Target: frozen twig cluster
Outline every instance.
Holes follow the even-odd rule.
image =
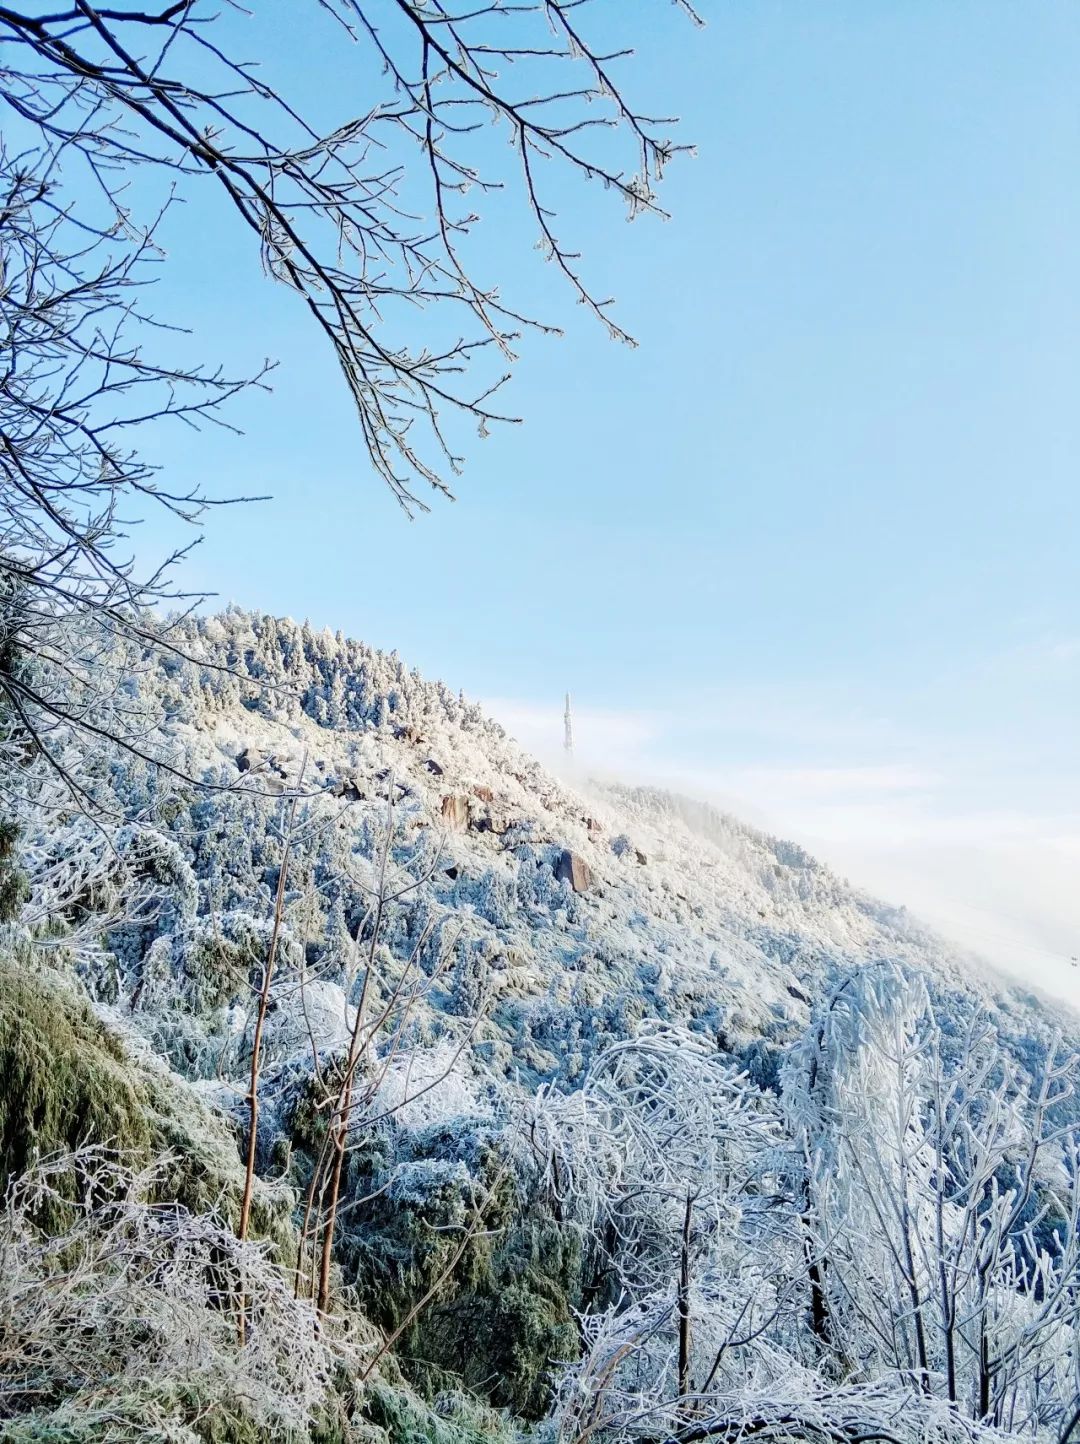
[[[1035,1077],[1026,1075],[978,1009],[959,1027],[939,1023],[924,980],[885,965],[852,972],[830,995],[786,1064],[780,1098],[749,1085],[695,1038],[660,1030],[599,1057],[579,1094],[539,1098],[529,1139],[555,1207],[582,1226],[595,1280],[580,1321],[582,1357],[561,1379],[556,1415],[562,1438],[573,1440],[801,1438],[843,1441],[923,1441],[1021,1434],[1068,1444],[1080,1422],[1080,1164],[1075,1103],[1077,1061],[1052,1048]]]
[[[142,756],[137,727],[118,725],[112,678],[99,675],[72,629],[92,621],[108,642],[170,646],[148,608],[191,603],[172,578],[183,544],[158,567],[136,567],[126,534],[153,507],[192,525],[225,498],[162,474],[147,447],[164,426],[225,424],[238,391],[266,385],[267,362],[238,377],[188,360],[184,345],[148,308],[147,289],[167,255],[161,235],[173,201],[207,190],[223,203],[223,240],[232,225],[266,275],[292,291],[339,364],[372,469],[409,513],[426,508],[430,492],[446,494],[463,461],[461,431],[516,419],[497,402],[523,330],[557,330],[504,298],[495,278],[478,279],[470,238],[481,218],[468,196],[516,195],[544,254],[615,339],[629,341],[556,219],[555,198],[565,181],[591,182],[620,196],[631,214],[657,210],[654,187],[677,145],[670,122],[648,116],[625,96],[618,71],[629,49],[591,36],[590,0],[491,0],[456,8],[435,0],[304,0],[276,20],[312,32],[344,59],[341,94],[300,100],[304,78],[261,69],[244,54],[259,17],[201,0],[151,5],[76,1],[58,8],[0,4],[0,451],[0,684],[12,734],[50,760],[83,804],[91,800],[62,758],[66,736],[119,740]],[[493,133],[507,142],[500,156],[488,142]]]
[[[242,1414],[277,1439],[303,1435],[321,1406],[338,1356],[305,1302],[295,1300],[286,1278],[261,1247],[239,1241],[228,1227],[210,1215],[190,1213],[177,1203],[153,1203],[158,1168],[140,1169],[102,1148],[86,1147],[75,1153],[45,1160],[11,1186],[0,1219],[0,1419],[40,1411],[90,1418],[123,1418],[132,1430],[122,1437],[165,1437],[152,1426],[183,1398],[205,1413]],[[243,1347],[236,1343],[236,1314],[243,1305],[247,1322]]]

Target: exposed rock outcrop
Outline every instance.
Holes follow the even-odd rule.
[[[451,831],[465,831],[469,825],[470,803],[468,796],[463,794],[447,794],[442,797],[441,814],[444,823]]]
[[[593,873],[587,862],[577,854],[564,849],[557,858],[555,865],[555,877],[562,881],[568,881],[575,892],[580,893],[589,891],[593,885]]]

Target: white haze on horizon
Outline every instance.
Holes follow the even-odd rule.
[[[653,714],[574,708],[576,759],[568,766],[562,747],[561,707],[490,698],[484,705],[522,745],[570,783],[592,776],[661,787],[708,802],[769,833],[796,841],[856,886],[894,905],[902,905],[949,940],[982,958],[1009,978],[1080,1006],[1080,872],[1080,814],[1046,807],[1005,805],[1000,797],[974,795],[943,763],[933,768],[892,760],[857,766],[743,763],[726,757],[719,738],[706,765],[681,758],[673,720]]]

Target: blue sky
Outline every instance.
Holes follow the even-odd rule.
[[[807,841],[845,871],[1033,977],[1072,987],[1068,956],[1080,953],[1080,763],[1076,742],[1080,695],[1080,406],[1080,12],[1073,3],[983,0],[704,0],[707,29],[697,33],[660,0],[619,0],[618,12],[644,52],[626,78],[657,112],[677,113],[699,156],[674,164],[662,193],[674,219],[626,224],[618,206],[566,189],[563,219],[640,348],[617,347],[567,298],[519,232],[495,220],[477,239],[479,262],[520,302],[566,324],[566,339],[528,343],[508,400],[527,421],[473,445],[456,500],[409,524],[369,471],[333,364],[290,295],[264,281],[242,236],[221,247],[206,200],[196,196],[173,226],[156,309],[193,327],[201,353],[238,365],[278,357],[273,396],[241,402],[242,439],[212,433],[163,440],[162,461],[226,491],[272,492],[271,503],[215,514],[184,579],[229,599],[359,634],[490,703],[532,747],[557,754],[562,691],[575,693],[581,761],[719,797],[742,814]],[[325,105],[348,76],[340,54],[305,46],[282,26],[270,66],[302,65],[312,97]],[[151,523],[142,542],[148,556],[164,538]]]

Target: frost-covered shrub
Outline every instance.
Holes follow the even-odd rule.
[[[399,1382],[377,1380],[367,1389],[361,1402],[362,1414],[371,1432],[363,1437],[373,1437],[373,1444],[468,1444],[514,1444],[519,1437],[510,1420],[458,1389],[442,1389],[427,1403],[412,1390]]]
[[[438,1358],[455,1371],[472,1388],[487,1395],[492,1403],[530,1421],[543,1418],[549,1404],[555,1364],[573,1358],[577,1351],[577,1331],[572,1312],[580,1298],[581,1268],[580,1234],[539,1214],[528,1212],[515,1218],[493,1249],[483,1276],[473,1287],[435,1305],[416,1323],[417,1355]]]
[[[491,1248],[491,1229],[505,1223],[514,1200],[514,1185],[495,1148],[481,1148],[475,1119],[418,1130],[417,1134],[399,1133],[397,1159],[372,1174],[355,1173],[350,1182],[358,1201],[350,1211],[345,1250],[357,1289],[378,1321],[395,1327],[433,1287],[442,1299],[482,1276]],[[457,1134],[471,1135],[459,1148],[445,1146]],[[459,1249],[465,1234],[473,1234],[464,1250]]]
[[[178,843],[172,838],[149,826],[132,824],[121,829],[116,838],[116,849],[136,877],[145,879],[161,889],[176,912],[184,916],[193,912],[198,901],[198,886],[194,873]]]
[[[476,1016],[483,1003],[488,971],[485,946],[481,941],[469,943],[459,943],[450,981],[449,1011],[460,1017],[472,1018]]]
[[[9,819],[0,816],[0,924],[15,918],[29,894],[29,885],[25,873],[19,865],[17,849],[18,827]]]
[[[36,1160],[91,1144],[119,1150],[132,1166],[140,1166],[153,1157],[165,1157],[155,1176],[162,1201],[176,1201],[196,1212],[212,1208],[233,1221],[238,1215],[243,1173],[235,1140],[227,1125],[207,1108],[183,1082],[152,1057],[134,1055],[121,1036],[95,1016],[83,998],[59,977],[36,976],[7,960],[0,965],[0,1189],[29,1169]],[[252,1213],[252,1235],[271,1238],[283,1257],[290,1237],[291,1194],[258,1182]]]
[[[780,1070],[782,1056],[780,1050],[770,1044],[764,1039],[756,1039],[740,1051],[739,1063],[752,1083],[760,1089],[775,1093],[780,1092]]]
[[[233,910],[220,915],[200,918],[191,930],[183,950],[184,999],[193,1012],[203,1013],[248,992],[251,973],[267,957],[273,921],[242,910]],[[279,966],[282,970],[299,959],[297,944],[287,929],[283,928],[279,941]]]
[[[471,1240],[458,1256],[464,1232],[483,1210],[484,1191],[463,1164],[433,1159],[410,1159],[392,1166],[385,1177],[357,1181],[358,1196],[376,1195],[350,1212],[342,1238],[343,1264],[364,1308],[382,1325],[393,1330],[406,1323],[419,1302],[429,1296],[444,1299],[478,1276],[491,1243],[486,1234]]]
[[[4,1327],[0,1359],[0,1417],[6,1417],[5,1438],[193,1440],[204,1438],[304,1440],[326,1400],[337,1359],[324,1331],[318,1332],[310,1306],[294,1300],[289,1281],[257,1245],[242,1244],[216,1216],[151,1202],[158,1181],[154,1170],[135,1171],[108,1150],[84,1149],[40,1163],[9,1190],[0,1218],[0,1315]],[[200,1421],[214,1416],[219,1432],[205,1436]],[[59,1231],[42,1227],[41,1218],[65,1219]]]
[[[419,1157],[432,1158],[465,1166],[472,1177],[493,1177],[501,1164],[503,1140],[501,1130],[489,1117],[463,1115],[455,1118],[439,1121],[420,1127],[410,1134],[408,1145]]]
[[[399,1164],[392,1172],[386,1194],[388,1201],[396,1207],[409,1210],[421,1216],[435,1228],[459,1227],[464,1223],[472,1180],[463,1162],[437,1158],[423,1158]]]
[[[427,1040],[418,1035],[408,1039],[409,1046],[398,1051],[383,1064],[381,1082],[372,1106],[381,1114],[393,1114],[398,1122],[412,1128],[477,1112],[480,1105],[480,1091],[467,1054],[461,1054],[460,1046],[453,1034],[445,1034],[431,1046],[420,1046]]]
[[[165,933],[153,939],[142,959],[138,979],[134,986],[129,1007],[144,1013],[153,1013],[166,1004],[175,992],[176,982],[176,965],[174,957],[174,940],[171,934]]]
[[[576,1333],[571,1317],[580,1282],[580,1238],[529,1204],[529,1170],[507,1153],[506,1139],[491,1119],[472,1115],[397,1132],[398,1162],[352,1182],[361,1199],[376,1192],[352,1217],[344,1249],[355,1288],[371,1315],[388,1328],[404,1327],[397,1354],[411,1379],[425,1390],[454,1375],[496,1405],[528,1418],[541,1418],[549,1396],[551,1363],[574,1353]]]
[[[515,920],[516,904],[515,875],[492,869],[482,874],[470,899],[477,913],[496,927],[509,928]]]
[[[310,1060],[312,1045],[318,1050],[320,1056],[344,1053],[355,1024],[355,1009],[347,1002],[344,990],[338,984],[318,978],[305,980],[302,988],[295,977],[285,977],[272,989],[270,1007],[266,1020],[263,1042],[263,1057],[268,1060]],[[250,1025],[245,1036],[242,1056],[246,1059],[251,1055]]]

